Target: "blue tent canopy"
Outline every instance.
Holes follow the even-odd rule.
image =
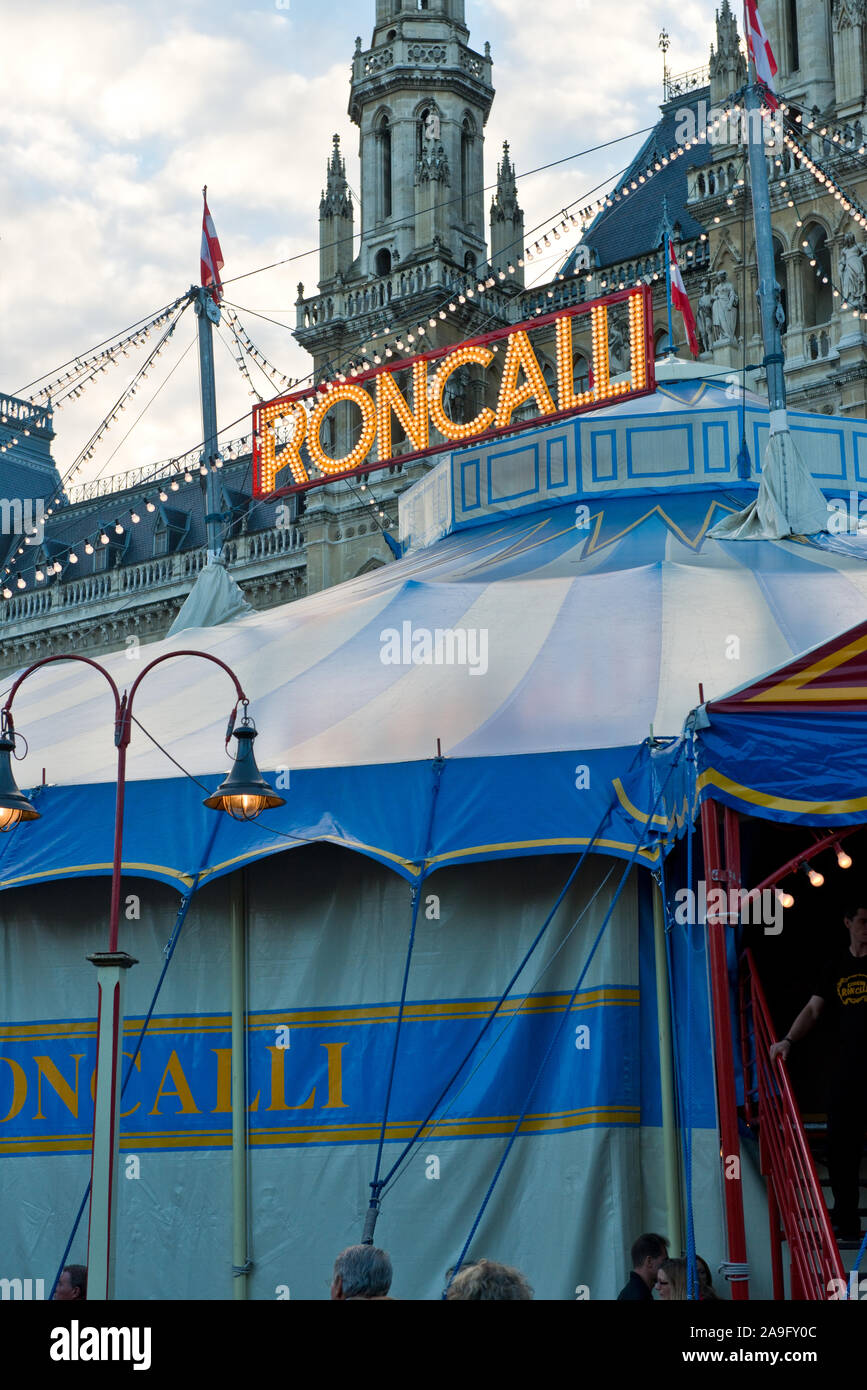
[[[222,745],[233,691],[221,672],[188,658],[164,664],[141,685],[135,715],[161,749],[136,728],[130,750],[124,870],[184,887],[201,867],[205,879],[311,840],[328,840],[371,856],[411,879],[449,863],[580,849],[598,832],[599,851],[630,857],[640,843],[659,790],[644,742],[652,733],[675,738],[698,699],[697,682],[724,689],[736,668],[749,677],[867,615],[867,570],[850,541],[720,542],[707,536],[716,519],[743,506],[743,492],[703,489],[660,496],[593,499],[588,523],[576,528],[574,506],[549,507],[456,533],[388,567],[293,604],[146,647],[146,657],[190,649],[213,652],[239,673],[261,731],[256,750],[260,765],[286,797],[287,806],[250,825],[214,818],[200,803],[223,775]],[[30,742],[18,784],[36,786],[41,821],[23,825],[0,840],[0,887],[110,872],[115,764],[110,699],[100,676],[72,662],[51,667],[26,681],[15,700],[16,724]],[[124,652],[105,659],[121,687],[135,674]],[[638,852],[643,862],[654,863],[659,852],[651,825]],[[431,820],[438,743],[445,763]],[[716,722],[703,736],[708,751],[724,727]],[[656,832],[683,801],[679,794],[656,823]]]

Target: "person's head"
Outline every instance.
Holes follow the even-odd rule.
[[[660,1235],[653,1233],[644,1233],[634,1243],[631,1250],[632,1268],[643,1280],[649,1288],[653,1287],[659,1267],[667,1256],[668,1240]]]
[[[849,934],[852,951],[867,948],[867,907],[862,907],[851,905],[844,913],[844,922]]]
[[[661,1262],[657,1272],[655,1288],[660,1298],[666,1300],[685,1301],[687,1297],[687,1265],[685,1259],[665,1259]]]
[[[84,1266],[72,1265],[63,1269],[59,1279],[53,1296],[55,1300],[86,1300],[87,1272]]]
[[[392,1265],[389,1255],[384,1251],[371,1245],[363,1244],[349,1247],[340,1253],[335,1261],[331,1289],[331,1299],[336,1301],[352,1299],[380,1299],[388,1296],[392,1278]]]
[[[446,1299],[452,1301],[529,1301],[533,1299],[533,1291],[524,1276],[516,1269],[490,1260],[482,1259],[462,1267],[447,1290]]]
[[[701,1257],[696,1255],[696,1267],[699,1289],[699,1295],[700,1299],[716,1299],[717,1295],[713,1287],[711,1271],[705,1260]]]

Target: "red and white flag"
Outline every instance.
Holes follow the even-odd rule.
[[[774,80],[778,70],[771,46],[765,32],[758,12],[756,0],[745,0],[745,29],[749,53],[755,65],[757,77],[765,86],[767,104],[772,110],[779,107]]]
[[[686,292],[680,268],[677,261],[672,240],[669,238],[668,244],[669,248],[670,276],[672,303],[673,308],[679,311],[683,318],[690,349],[694,357],[698,357],[700,349],[696,334],[696,325],[690,302]]]
[[[224,264],[221,248],[207,204],[207,188],[203,188],[204,204],[200,271],[202,288],[212,287],[212,296],[216,304],[222,299],[223,289],[219,274]]]

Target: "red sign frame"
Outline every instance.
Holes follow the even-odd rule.
[[[434,454],[455,451],[602,408],[616,401],[633,399],[653,393],[656,389],[655,362],[651,288],[645,284],[527,320],[465,341],[382,364],[345,378],[345,387],[325,382],[256,405],[253,410],[253,496],[275,498],[321,486],[338,479],[356,477]],[[593,354],[594,384],[590,400],[507,425],[486,429],[462,439],[447,439],[410,452],[365,461],[344,470],[324,473],[276,488],[263,486],[266,481],[290,465],[289,460],[279,465],[279,457],[295,451],[285,444],[279,454],[270,425],[282,408],[290,410],[300,401],[324,402],[330,387],[337,403],[341,389],[360,387],[385,375],[411,370],[419,363],[440,361],[469,349],[483,349],[507,339],[580,316],[591,315],[594,324],[601,323],[604,310],[605,333],[594,334]],[[612,387],[608,378],[607,321],[608,310],[615,305],[640,298],[640,322],[643,332],[639,364],[635,360],[635,341],[631,340],[632,358],[629,371],[629,385],[619,382]],[[640,386],[632,387],[637,367]],[[372,453],[377,440],[376,434],[367,451]],[[635,309],[634,320],[639,323],[639,311]]]

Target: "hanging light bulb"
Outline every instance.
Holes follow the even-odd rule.
[[[817,870],[810,865],[806,867],[807,876],[812,886],[818,888],[824,884],[824,876]]]
[[[99,539],[101,544],[105,545],[109,544],[109,538],[107,534],[103,531],[100,535]]]
[[[91,542],[88,540],[85,544],[84,550],[87,555],[92,555],[94,552],[94,548]]]
[[[130,515],[130,519],[133,524],[140,524],[140,515],[136,511],[132,511]]]
[[[853,861],[850,855],[838,843],[835,847],[836,849],[838,866],[842,869],[847,869],[851,867]]]

